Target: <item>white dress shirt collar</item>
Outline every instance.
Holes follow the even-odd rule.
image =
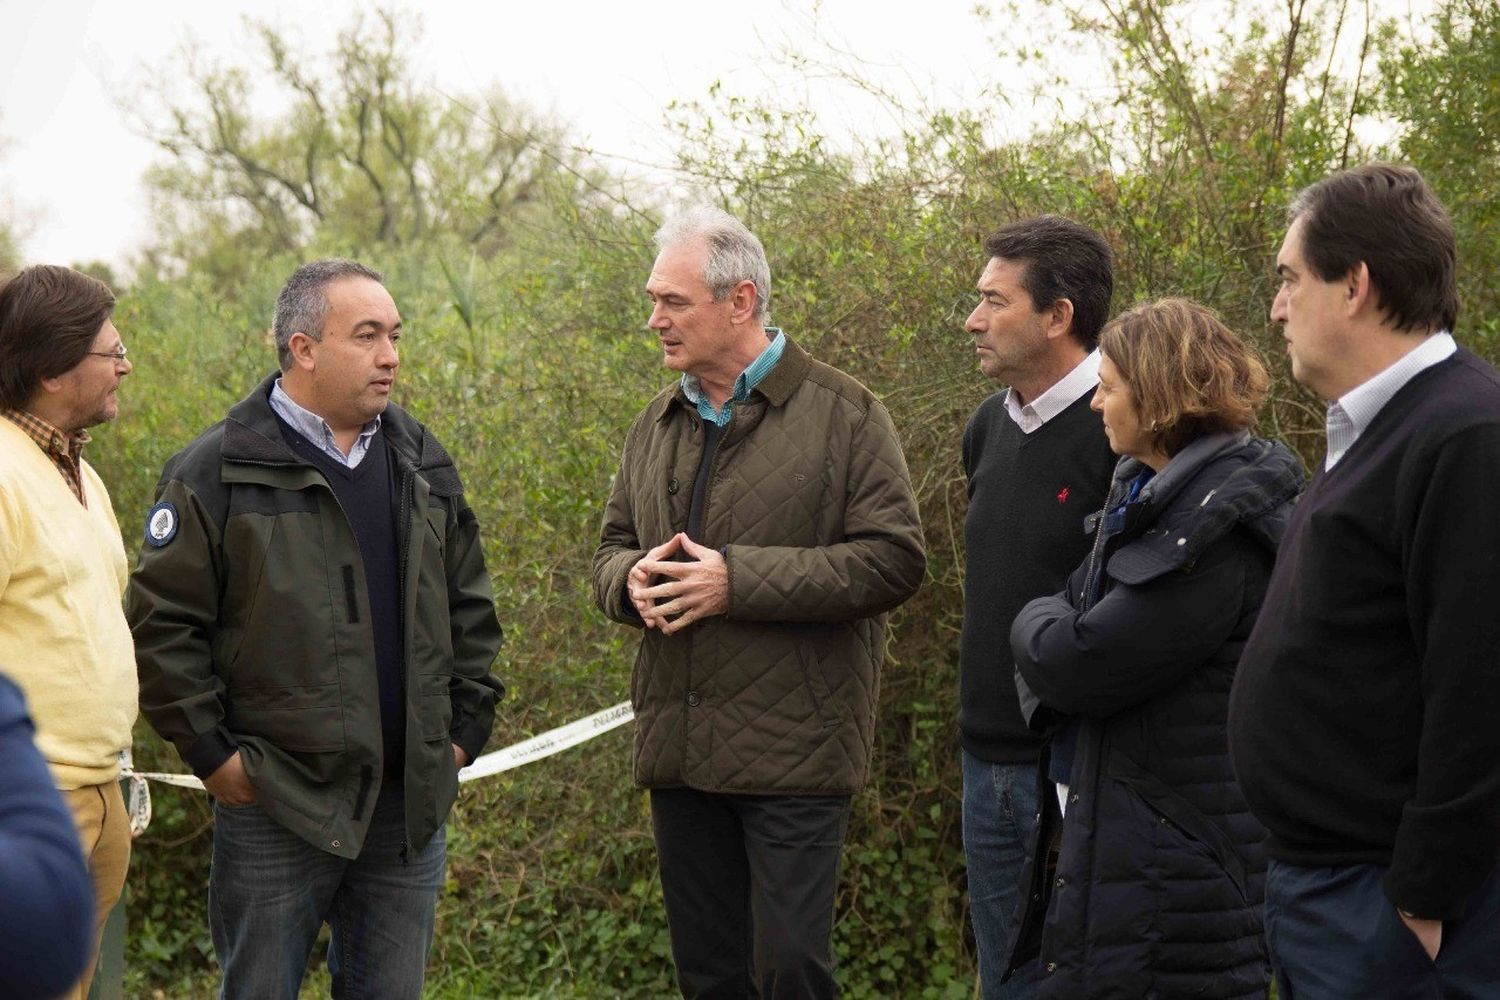
[[[1081,396],[1097,385],[1101,354],[1096,349],[1090,353],[1065,376],[1029,403],[1022,404],[1014,388],[1008,388],[1004,401],[1007,413],[1025,434],[1030,434],[1061,413]]]
[[[1333,468],[1394,395],[1420,372],[1448,358],[1458,349],[1452,335],[1445,330],[1431,335],[1390,366],[1345,394],[1328,406],[1326,425],[1328,444],[1324,470]]]

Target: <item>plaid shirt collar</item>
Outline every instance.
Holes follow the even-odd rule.
[[[92,439],[86,429],[67,434],[35,415],[19,410],[7,409],[0,412],[24,431],[53,462],[79,501],[86,507],[87,502],[83,489],[81,473],[82,449]]]

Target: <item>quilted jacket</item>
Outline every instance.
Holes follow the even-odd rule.
[[[1056,795],[1046,782],[1043,815],[1023,873],[1010,964],[1013,970],[1040,950],[1038,997],[1065,999],[1264,998],[1270,974],[1262,931],[1264,831],[1249,812],[1234,777],[1227,750],[1226,709],[1238,658],[1258,614],[1277,546],[1303,479],[1300,463],[1284,446],[1239,433],[1201,437],[1179,452],[1128,507],[1119,505],[1143,466],[1133,458],[1120,461],[1093,556],[1071,577],[1065,593],[1032,601],[1018,614],[1011,631],[1022,711],[1034,727],[1055,710],[1081,719],[1066,812],[1059,827]]]
[[[810,357],[789,340],[780,362],[735,410],[712,459],[700,542],[725,553],[730,583],[729,611],[670,636],[645,630],[632,673],[630,694],[636,715],[634,778],[642,788],[690,787],[711,792],[847,795],[862,786],[868,770],[887,613],[915,592],[926,570],[923,541],[905,460],[887,411],[860,382]],[[677,385],[658,395],[630,426],[606,511],[592,575],[596,601],[609,618],[639,627],[641,623],[626,595],[626,574],[645,552],[684,529],[706,434],[702,419]]]

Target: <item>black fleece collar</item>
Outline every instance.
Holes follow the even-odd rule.
[[[287,445],[269,402],[270,391],[282,373],[275,371],[265,378],[243,399],[229,410],[224,430],[222,456],[225,461],[299,466],[308,464]],[[381,420],[380,435],[393,450],[401,466],[421,474],[433,492],[447,497],[462,494],[462,486],[451,458],[441,444],[402,408],[393,403],[387,405]]]

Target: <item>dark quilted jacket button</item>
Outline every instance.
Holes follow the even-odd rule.
[[[667,488],[667,492],[670,494],[674,494],[678,492],[679,486],[678,479],[674,477],[670,479]]]
[[[687,703],[690,707],[698,707],[701,703],[701,698],[699,694],[695,692],[689,692],[686,699]]]

